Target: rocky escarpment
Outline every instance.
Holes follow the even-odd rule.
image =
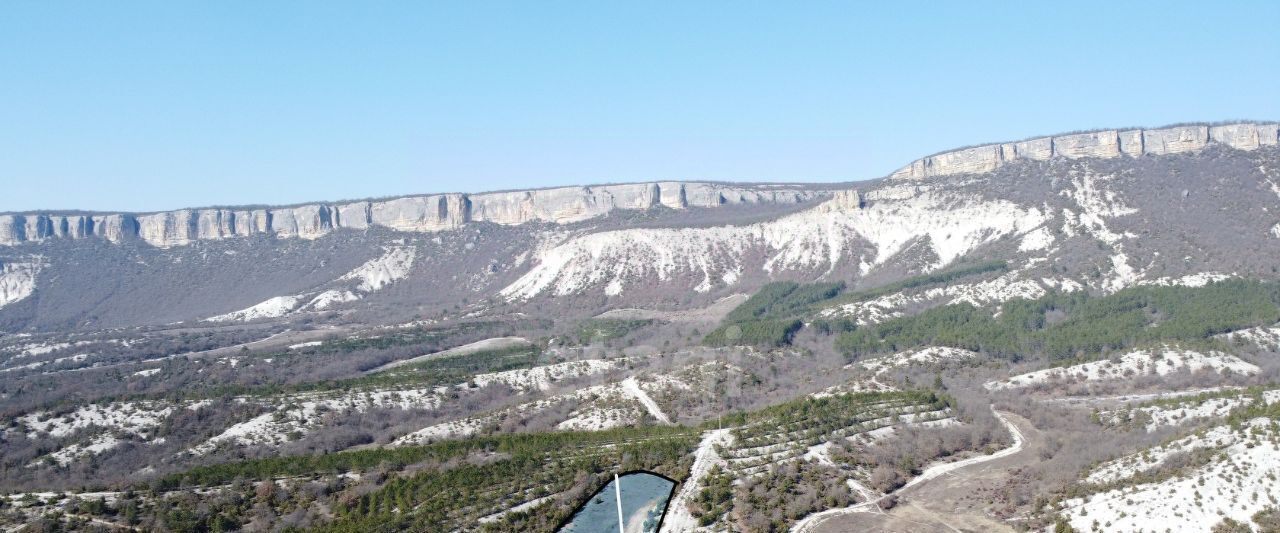
[[[469,194],[441,194],[335,204],[312,204],[294,207],[250,209],[221,208],[187,209],[149,214],[66,215],[37,213],[0,215],[0,246],[55,239],[103,238],[114,243],[134,238],[159,247],[180,246],[199,240],[241,237],[259,234],[314,239],[340,228],[364,229],[375,226],[413,232],[430,232],[457,228],[471,222],[488,222],[505,225],[516,225],[530,222],[571,223],[598,217],[616,209],[648,209],[662,206],[675,209],[758,203],[798,203],[826,196],[829,192],[798,186],[662,182]]]
[[[916,179],[957,174],[990,172],[1007,163],[1019,160],[1045,160],[1056,157],[1067,158],[1114,158],[1124,156],[1161,155],[1197,151],[1215,143],[1244,151],[1280,144],[1280,124],[1239,123],[1220,125],[1192,125],[1155,129],[1109,130],[1040,138],[1017,142],[985,145],[942,153],[917,160],[890,175],[890,179]]]

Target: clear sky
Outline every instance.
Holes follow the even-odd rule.
[[[1236,119],[1280,120],[1280,1],[1249,2],[789,2],[313,2],[86,2],[13,0],[0,5],[0,211],[64,208],[146,211],[205,205],[273,204],[445,191],[471,191],[658,179],[845,181],[879,177],[919,156],[951,147],[1080,129]]]

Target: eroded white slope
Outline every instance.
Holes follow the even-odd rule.
[[[35,291],[37,277],[44,264],[38,257],[37,260],[28,262],[16,262],[0,264],[0,308],[27,298]]]
[[[379,290],[407,276],[414,263],[416,249],[410,246],[389,249],[381,256],[367,262],[339,278],[340,281],[354,280],[358,282],[356,289],[362,292],[371,292]]]
[[[410,246],[389,248],[380,256],[367,262],[338,278],[335,282],[356,282],[355,288],[348,290],[336,289],[285,296],[278,296],[244,309],[212,317],[206,320],[217,322],[246,321],[267,318],[278,318],[300,310],[322,310],[337,304],[358,300],[366,294],[377,291],[407,276],[412,267],[417,250]]]
[[[940,259],[932,268],[944,265],[979,246],[1010,234],[1022,234],[1040,226],[1048,217],[1040,209],[956,192],[942,193],[927,191],[900,196],[886,196],[863,207],[843,195],[812,209],[771,221],[737,227],[630,229],[580,235],[540,249],[536,267],[502,290],[502,296],[514,299],[529,298],[545,292],[560,295],[579,293],[592,286],[603,285],[607,295],[623,294],[629,285],[649,279],[664,281],[681,274],[702,280],[694,289],[700,291],[734,284],[749,265],[747,255],[762,253],[766,256],[760,268],[767,273],[799,269],[830,269],[843,260],[855,262],[864,273],[885,262],[909,244],[924,239]],[[864,242],[867,248],[852,246]]]
[[[1109,223],[1115,219],[1137,213],[1137,209],[1126,205],[1117,193],[1108,188],[1107,184],[1113,177],[1087,173],[1072,177],[1072,189],[1063,190],[1060,194],[1074,201],[1080,209],[1079,213],[1064,209],[1064,233],[1071,235],[1082,233],[1093,237],[1111,248],[1111,272],[1101,283],[1101,288],[1107,292],[1115,292],[1133,284],[1142,278],[1144,272],[1130,265],[1130,257],[1124,252],[1123,239],[1135,237],[1132,233],[1118,233],[1110,229]]]
[[[240,310],[212,317],[207,320],[217,322],[240,321],[248,321],[265,318],[276,318],[288,314],[296,308],[301,298],[297,296],[281,296],[271,298],[253,306]]]

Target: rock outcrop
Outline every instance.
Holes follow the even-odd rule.
[[[1280,124],[1241,123],[1221,125],[1194,125],[1145,130],[1108,130],[1041,138],[1017,142],[985,145],[937,154],[915,161],[890,175],[891,179],[920,179],[937,176],[990,172],[1007,163],[1017,160],[1046,160],[1054,157],[1073,158],[1114,158],[1124,156],[1161,155],[1191,152],[1203,149],[1211,144],[1220,144],[1234,149],[1249,150],[1280,144]]]
[[[616,209],[646,210],[661,206],[676,209],[750,203],[798,203],[829,195],[829,191],[790,185],[739,185],[707,183],[661,182],[469,194],[440,194],[344,203],[336,205],[318,204],[266,209],[188,209],[146,214],[66,215],[36,213],[0,215],[0,246],[55,239],[103,238],[112,242],[136,239],[157,247],[183,246],[199,240],[221,239],[265,234],[285,238],[315,239],[341,227],[360,230],[375,226],[410,232],[430,232],[454,229],[475,221],[509,225],[539,222],[566,224],[602,216]]]

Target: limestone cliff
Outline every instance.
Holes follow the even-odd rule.
[[[1145,130],[1108,130],[1040,138],[1018,142],[985,145],[937,154],[915,161],[890,175],[890,179],[916,179],[957,174],[989,172],[1009,162],[1022,159],[1043,160],[1055,157],[1070,158],[1112,158],[1126,156],[1159,155],[1183,153],[1202,149],[1211,144],[1219,144],[1236,149],[1249,150],[1280,143],[1280,124],[1239,123],[1220,125],[1194,125]]]
[[[183,246],[198,240],[220,239],[265,234],[285,238],[315,239],[341,227],[360,230],[376,225],[400,231],[429,232],[454,229],[475,221],[514,226],[535,221],[562,224],[584,221],[620,209],[644,210],[662,206],[675,209],[749,203],[798,203],[829,195],[829,191],[786,185],[741,185],[706,183],[661,182],[469,194],[439,194],[337,204],[313,204],[291,207],[256,209],[190,209],[144,214],[69,215],[34,213],[0,215],[0,246],[56,239],[103,238],[112,242],[136,239],[157,247]]]

